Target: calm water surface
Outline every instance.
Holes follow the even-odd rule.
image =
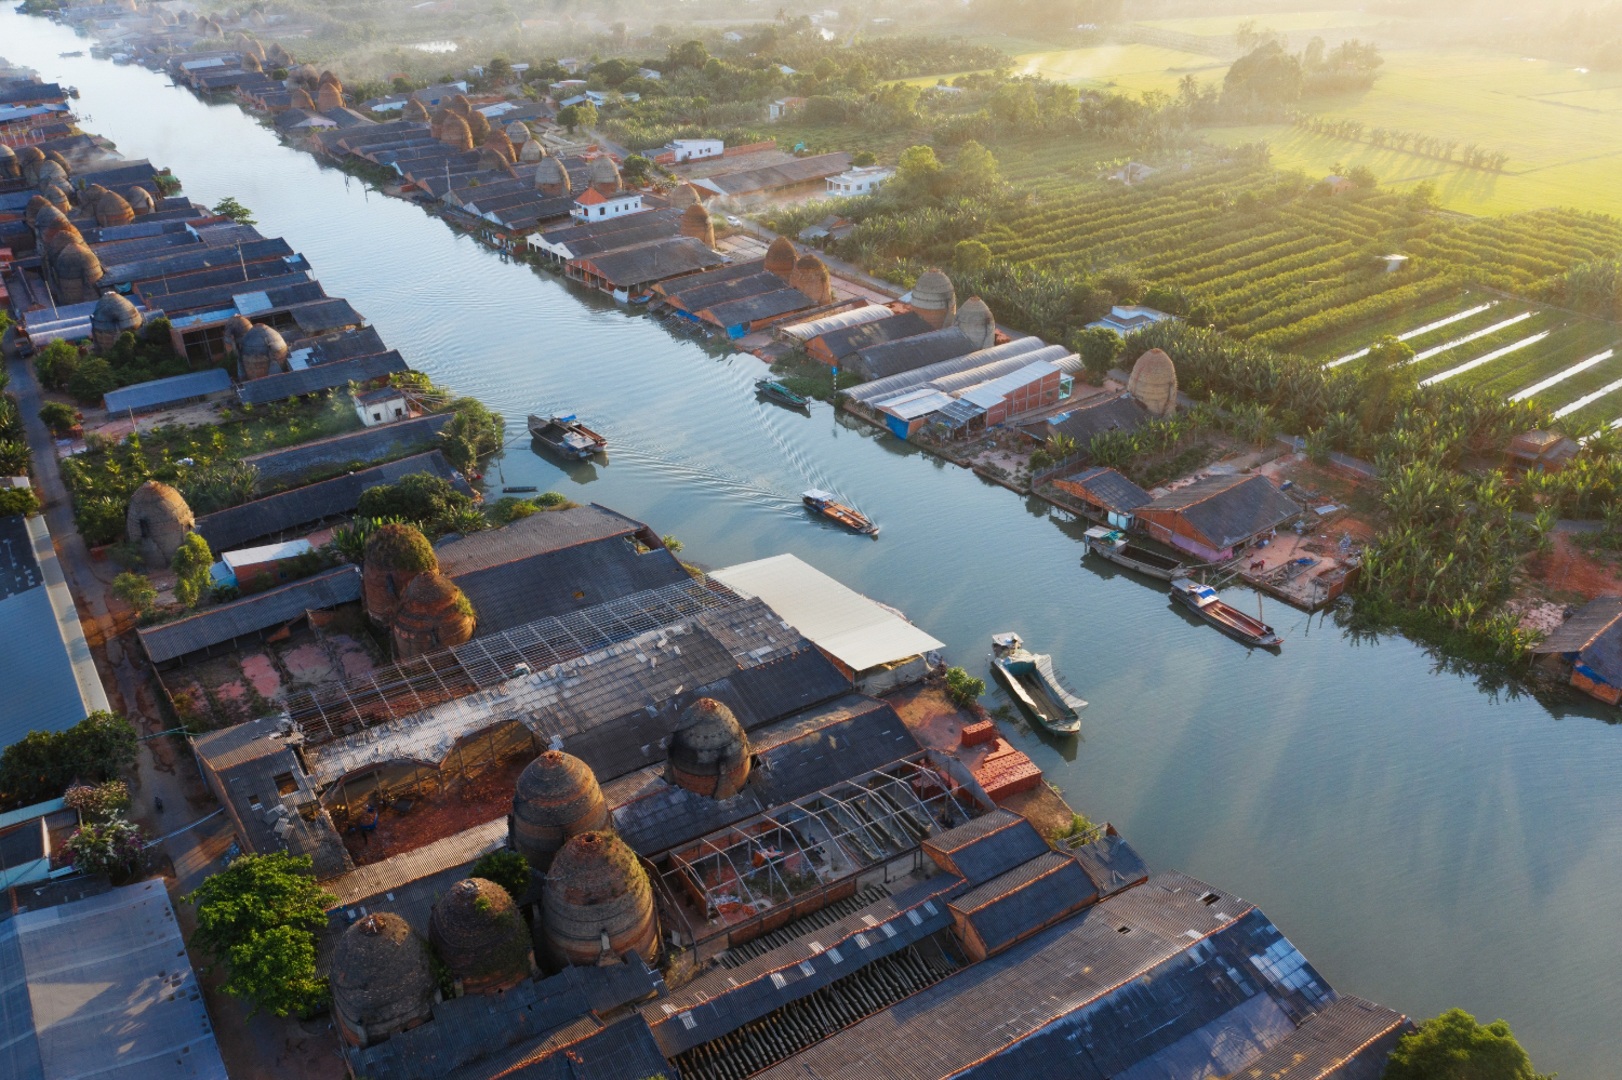
[[[81,88],[85,128],[114,140],[125,155],[173,167],[191,198],[210,204],[229,194],[252,209],[264,234],[284,236],[308,257],[331,295],[348,297],[418,369],[505,414],[513,443],[498,465],[501,478],[608,504],[685,541],[688,556],[714,567],[788,551],[891,605],[948,643],[954,660],[983,670],[991,633],[1012,628],[1046,651],[1089,701],[1081,744],[1060,749],[1029,732],[1015,736],[1082,811],[1117,824],[1155,868],[1180,868],[1259,903],[1337,987],[1424,1017],[1458,1004],[1484,1018],[1507,1017],[1542,1069],[1576,1080],[1614,1076],[1622,1054],[1622,953],[1617,926],[1622,884],[1622,731],[1583,707],[1556,714],[1532,700],[1495,700],[1400,639],[1355,643],[1330,625],[1269,602],[1266,615],[1288,638],[1281,656],[1253,653],[1172,611],[1164,594],[1133,579],[1080,565],[1080,529],[1002,489],[847,423],[821,404],[808,417],[756,402],[750,385],[762,368],[751,356],[719,355],[550,277],[507,262],[407,204],[384,198],[292,149],[234,106],[206,106],[153,72],[57,55],[85,45],[59,26],[0,11],[0,54]],[[610,463],[565,470],[531,452],[521,426],[526,412],[575,409],[613,439]],[[841,492],[885,526],[877,543],[817,526],[797,506],[797,492],[813,484]]]

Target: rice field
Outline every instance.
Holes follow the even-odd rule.
[[[1434,184],[1444,207],[1473,214],[1502,213],[1557,206],[1622,214],[1622,186],[1614,180],[1622,154],[1622,72],[1594,72],[1538,58],[1472,51],[1388,50],[1375,87],[1369,92],[1312,103],[1311,113],[1322,118],[1359,120],[1367,126],[1423,133],[1505,152],[1510,157],[1504,173],[1487,173],[1413,153],[1277,125],[1213,129],[1211,139],[1229,145],[1266,141],[1276,164],[1320,176],[1340,167],[1368,166],[1387,186],[1404,187],[1426,180]]]
[[[1534,400],[1551,410],[1567,430],[1581,435],[1622,419],[1622,326],[1476,290],[1460,290],[1455,296],[1368,325],[1320,344],[1308,354],[1332,367],[1353,363],[1367,353],[1367,345],[1384,334],[1394,334],[1415,350],[1414,367],[1419,381],[1431,384],[1451,382],[1480,386],[1512,400]]]

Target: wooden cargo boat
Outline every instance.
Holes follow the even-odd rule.
[[[1085,531],[1089,550],[1108,560],[1148,576],[1170,581],[1184,574],[1187,568],[1176,560],[1130,542],[1125,533],[1102,526],[1095,526]]]
[[[1175,601],[1187,607],[1203,620],[1230,636],[1248,645],[1266,648],[1280,648],[1283,640],[1270,626],[1222,601],[1212,587],[1184,578],[1178,578],[1172,582],[1171,595]]]
[[[803,504],[810,510],[855,532],[876,538],[880,528],[853,508],[836,501],[832,494],[813,488],[802,495]]]
[[[792,391],[782,384],[774,380],[765,378],[755,381],[754,387],[759,395],[789,407],[799,409],[805,409],[809,407],[808,399]]]
[[[1086,707],[1087,702],[1072,694],[1061,684],[1048,655],[1032,653],[1024,649],[1022,639],[1015,633],[1009,632],[993,636],[993,667],[1015,700],[1043,727],[1054,734],[1065,735],[1078,733],[1080,729],[1079,710]]]
[[[607,439],[578,421],[574,415],[543,417],[532,414],[528,418],[528,430],[533,437],[561,456],[575,460],[584,460],[607,449]]]

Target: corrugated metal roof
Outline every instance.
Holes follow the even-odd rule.
[[[141,1080],[157,1073],[180,1080],[226,1080],[227,1075],[174,912],[161,879],[153,879],[57,906],[24,912],[0,925],[0,970],[7,974],[0,986],[0,1073],[21,1080],[95,1075],[117,1080]]]
[[[874,407],[904,420],[910,420],[929,415],[951,405],[955,399],[940,391],[925,387],[906,391],[894,396],[874,402]]]
[[[360,599],[361,577],[359,568],[347,565],[333,568],[309,578],[196,613],[166,624],[138,630],[138,635],[152,662],[161,663],[293,620],[309,610],[323,610]]]
[[[708,307],[700,312],[704,318],[722,327],[732,327],[817,306],[816,301],[798,289],[790,288],[780,288]]]
[[[892,612],[789,554],[717,570],[711,576],[742,595],[759,597],[800,632],[856,673],[943,648],[944,644]]]
[[[1077,474],[1061,478],[1066,482],[1082,487],[1097,501],[1109,509],[1121,512],[1129,512],[1152,502],[1153,498],[1148,492],[1114,469],[1103,467],[1094,467]]]
[[[211,369],[139,383],[112,391],[105,395],[104,403],[108,413],[114,415],[130,411],[148,411],[211,394],[228,392],[233,384],[228,372],[218,368]]]
[[[999,809],[925,841],[922,848],[937,864],[961,876],[972,887],[999,876],[1049,851],[1049,846],[1026,818],[1005,810]]]
[[[1024,365],[1014,371],[993,378],[963,390],[959,395],[961,399],[988,410],[999,404],[1010,394],[1059,371],[1057,367],[1042,360]]]
[[[1097,898],[1097,891],[1076,861],[1063,855],[1048,851],[952,900],[949,906],[972,927],[989,956],[994,955],[1021,939],[1050,925]]]
[[[1535,654],[1579,653],[1593,644],[1597,638],[1613,629],[1622,617],[1622,596],[1599,596],[1586,604],[1530,650]]]
[[[1085,449],[1095,435],[1109,431],[1133,431],[1147,423],[1151,419],[1146,411],[1136,400],[1124,394],[1118,394],[1079,404],[1067,413],[1050,418],[1046,423],[1047,434],[1063,434],[1075,440],[1079,448]]]
[[[695,238],[680,236],[577,260],[582,267],[616,287],[643,285],[721,264],[725,258]]]
[[[1082,867],[1101,895],[1109,896],[1146,881],[1149,875],[1146,864],[1131,846],[1112,828],[1096,841],[1070,849],[1069,853]]]
[[[781,326],[776,330],[781,337],[803,343],[836,330],[845,329],[887,319],[895,314],[890,308],[877,304],[866,304],[860,306],[807,321]]]
[[[410,369],[400,352],[392,350],[387,352],[318,364],[253,380],[240,385],[237,392],[240,400],[247,404],[260,404],[283,400],[296,396],[344,386],[351,382],[365,382]]]
[[[1266,476],[1251,474],[1210,476],[1159,497],[1140,510],[1144,514],[1165,512],[1177,515],[1194,527],[1215,548],[1222,549],[1241,542],[1284,523],[1300,513],[1301,507],[1284,494]]]
[[[248,456],[244,461],[258,469],[262,490],[292,485],[306,476],[325,471],[339,471],[354,464],[383,461],[431,449],[437,441],[439,432],[451,419],[452,413],[441,413],[384,425],[282,449]]]
[[[375,485],[392,483],[405,476],[420,473],[442,477],[465,495],[472,496],[473,490],[455,471],[440,451],[435,450],[329,480],[293,489],[197,518],[195,527],[214,551],[228,550],[258,539],[353,512],[363,491]]]
[[[32,730],[60,732],[81,721],[90,710],[80,690],[59,617],[51,599],[50,588],[64,586],[48,586],[25,518],[14,515],[0,519],[0,639],[6,643],[0,650],[0,685],[5,687],[5,707],[0,709],[0,749],[13,744]]]
[[[1184,875],[1169,873],[1091,907],[983,962],[965,967],[908,1000],[906,1006],[882,1011],[760,1074],[772,1080],[816,1076],[824,1080],[865,1080],[876,1075],[906,1080],[937,1080],[950,1076],[996,1077],[1062,1076],[1092,1080],[1123,1076],[1207,1076],[1233,1073],[1294,1030],[1294,1024],[1329,1002],[1333,993],[1282,934],[1255,908]]]
[[[974,351],[973,344],[964,332],[955,326],[948,326],[941,329],[864,348],[844,362],[869,381],[918,370],[940,362],[966,355]]]
[[[1296,1030],[1233,1075],[1229,1080],[1381,1080],[1391,1050],[1404,1034],[1414,1029],[1404,1014],[1348,994],[1311,1017]]]
[[[909,389],[926,385],[949,392],[958,387],[956,383],[947,381],[950,376],[979,371],[989,365],[1022,357],[1045,359],[1062,356],[1067,352],[1060,346],[1048,346],[1039,338],[1025,337],[915,370],[882,378],[852,389],[849,396],[866,403]],[[960,384],[966,386],[983,380],[983,376],[975,375]],[[885,326],[885,321],[872,325]]]
[[[850,153],[842,151],[789,160],[779,164],[714,175],[693,181],[696,186],[704,187],[723,195],[735,195],[774,190],[842,173],[849,168],[852,157]]]

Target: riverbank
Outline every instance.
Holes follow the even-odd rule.
[[[1622,760],[1600,707],[1489,692],[1398,636],[1350,637],[1330,619],[1285,618],[1286,662],[1251,656],[1219,635],[1171,617],[1163,594],[1080,555],[1080,528],[1044,504],[1017,498],[818,404],[805,416],[756,402],[752,385],[767,369],[750,357],[717,353],[549,277],[524,272],[403,203],[381,198],[277,142],[235,108],[208,107],[145,71],[86,60],[39,62],[48,75],[79,86],[99,129],[127,150],[175,166],[199,202],[234,195],[320,268],[327,286],[352,298],[416,367],[508,414],[510,447],[490,468],[507,482],[563,491],[577,502],[601,501],[660,524],[718,566],[788,549],[869,595],[888,598],[970,660],[986,652],[991,633],[1015,628],[1078,681],[1089,706],[1081,744],[1061,748],[1026,730],[1009,737],[1084,806],[1104,808],[1152,865],[1179,865],[1209,880],[1239,882],[1340,987],[1427,1016],[1459,1003],[1479,1016],[1508,1016],[1540,1065],[1578,1079],[1606,1076],[1619,1048],[1605,1020],[1622,996],[1615,974],[1590,947],[1611,923],[1605,898],[1622,888],[1622,832],[1603,797]],[[614,440],[611,464],[564,468],[533,453],[513,414],[561,407],[594,417]],[[878,544],[807,524],[797,492],[836,484],[886,524]],[[61,28],[0,13],[0,32],[37,58],[84,46]],[[1525,926],[1550,928],[1529,942]]]

